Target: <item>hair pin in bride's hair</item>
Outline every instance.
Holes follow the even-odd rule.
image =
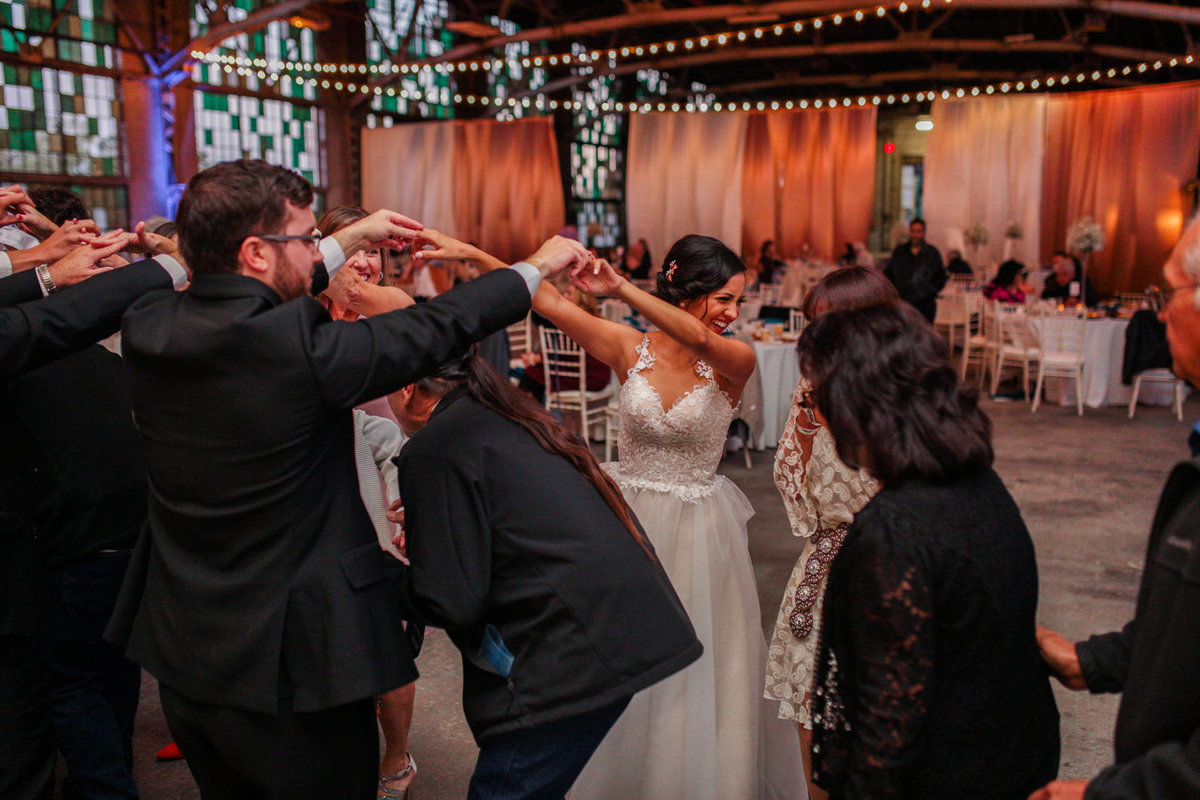
[[[668,269],[666,275],[666,279],[669,283],[673,280],[673,276],[676,270],[677,266],[677,262],[673,260],[669,262]]]

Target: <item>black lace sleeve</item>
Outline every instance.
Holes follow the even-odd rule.
[[[827,593],[824,628],[814,689],[814,771],[818,783],[844,798],[907,796],[907,773],[917,759],[934,676],[934,592],[931,583],[932,568],[916,546],[916,537],[892,529],[876,516],[856,521],[831,572]]]

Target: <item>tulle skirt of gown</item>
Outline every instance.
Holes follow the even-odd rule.
[[[746,522],[755,513],[743,493],[728,479],[717,475],[715,492],[689,503],[666,491],[621,487],[647,533],[689,615],[705,650],[702,658],[675,675],[635,695],[588,764],[568,796],[572,800],[792,800],[807,797],[795,725],[777,718],[772,704],[762,698],[766,654],[756,585],[747,547]]]

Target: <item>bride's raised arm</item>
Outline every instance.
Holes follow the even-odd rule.
[[[598,260],[573,277],[576,286],[589,294],[609,296],[622,300],[640,312],[661,331],[694,353],[739,390],[746,383],[754,369],[756,358],[753,348],[745,342],[724,338],[719,331],[738,316],[735,311],[706,320],[680,307],[669,303],[636,287],[612,268],[606,261]],[[740,287],[726,285],[706,295],[708,302],[732,309],[737,309],[744,284]]]
[[[633,353],[644,335],[632,327],[607,320],[590,314],[565,298],[550,282],[543,280],[533,299],[532,306],[534,311],[550,320],[592,356],[603,362],[623,377],[629,367],[633,366]]]

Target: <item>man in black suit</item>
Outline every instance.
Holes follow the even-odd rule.
[[[128,654],[159,679],[162,703],[171,730],[205,798],[279,797],[374,798],[378,750],[372,697],[414,680],[417,674],[400,621],[400,592],[360,498],[355,469],[351,407],[412,382],[479,339],[525,316],[540,276],[587,262],[583,246],[555,237],[527,262],[496,271],[426,303],[358,322],[333,322],[320,304],[307,296],[315,267],[335,268],[357,249],[414,237],[419,224],[384,210],[342,229],[317,249],[309,183],[290,171],[257,160],[219,164],[192,177],[179,205],[180,247],[194,274],[192,287],[181,295],[145,298],[126,314],[122,336],[133,404],[150,471],[148,528],[139,542],[110,633],[128,637]]]
[[[44,677],[34,643],[38,573],[30,508],[29,466],[9,429],[0,435],[0,583],[0,798],[48,798],[52,789],[55,750]],[[0,380],[11,379],[81,349],[114,332],[127,305],[148,291],[184,284],[188,277],[179,263],[167,256],[89,278],[86,283],[48,297],[39,275],[30,269],[0,280]],[[95,273],[97,261],[131,245],[130,238],[117,236],[96,247],[78,247],[46,269],[55,287],[67,286]],[[0,419],[7,428],[11,416],[0,385]]]
[[[926,225],[923,219],[914,217],[909,226],[910,240],[894,248],[884,273],[896,287],[901,299],[913,306],[932,323],[936,315],[937,296],[949,280],[939,251],[925,240]]]

